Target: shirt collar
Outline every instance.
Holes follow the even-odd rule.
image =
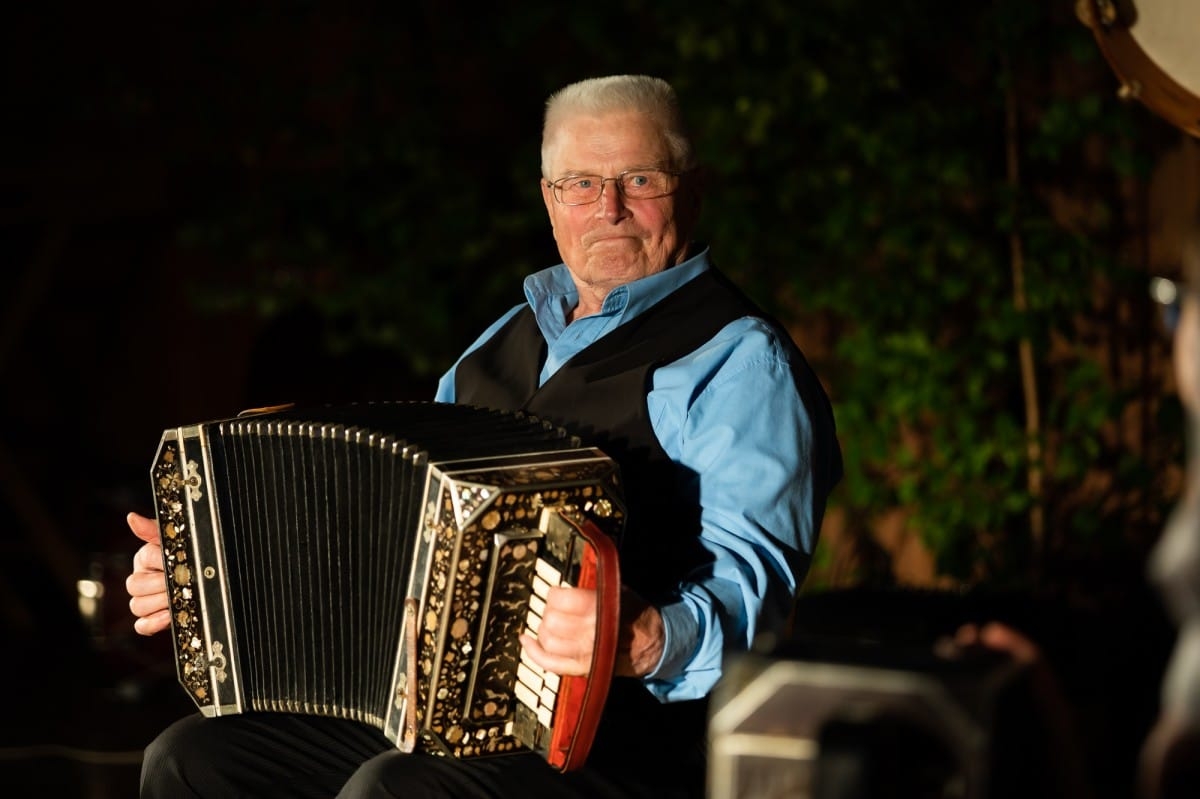
[[[660,272],[614,288],[606,297],[599,316],[619,317],[618,322],[635,317],[711,267],[708,246],[701,246],[697,254],[675,266]],[[559,264],[529,275],[524,282],[525,295],[539,325],[547,336],[556,336],[565,330],[567,313],[578,304],[578,293],[566,264]]]

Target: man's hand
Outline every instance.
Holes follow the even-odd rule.
[[[519,640],[532,660],[547,671],[563,676],[586,675],[590,670],[596,633],[596,592],[590,589],[556,586],[549,589],[543,614],[535,637],[527,634],[520,635]]]
[[[536,637],[524,634],[520,636],[521,643],[532,660],[544,669],[561,676],[585,675],[590,671],[597,624],[596,591],[570,587],[551,587],[546,598],[546,605]],[[650,673],[661,658],[665,642],[665,632],[659,611],[630,590],[622,586],[621,601],[621,618],[614,671],[615,675],[640,677]]]
[[[643,677],[653,671],[661,659],[665,646],[665,630],[660,612],[630,589],[622,585],[620,609],[621,621],[618,636],[618,646],[614,673],[619,676]]]
[[[138,538],[145,542],[134,555],[132,573],[126,578],[126,589],[131,597],[129,607],[136,619],[133,627],[137,633],[149,636],[170,626],[169,598],[166,579],[163,569],[163,554],[159,530],[155,520],[131,512],[127,517],[128,526]]]

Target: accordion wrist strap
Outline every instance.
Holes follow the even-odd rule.
[[[619,627],[620,578],[617,549],[614,541],[590,520],[575,520],[578,531],[588,543],[588,550],[582,566],[579,586],[595,589],[597,606],[597,628],[591,667],[587,676],[564,677],[560,692],[560,713],[573,719],[573,723],[557,725],[547,755],[548,763],[562,771],[571,771],[583,765],[591,748],[604,706],[614,671]]]

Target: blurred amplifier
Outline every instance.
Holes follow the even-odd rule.
[[[953,658],[939,657],[930,649],[901,648],[862,641],[796,641],[730,658],[710,707],[708,797],[714,799],[863,799],[870,797],[950,796],[971,799],[999,796],[995,789],[1005,702],[1020,693],[1024,669],[1000,654],[980,651]]]

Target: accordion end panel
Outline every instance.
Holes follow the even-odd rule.
[[[221,551],[211,535],[197,535],[198,529],[211,530],[216,521],[211,470],[201,428],[191,427],[165,430],[151,472],[155,511],[161,534],[172,624],[171,632],[178,679],[199,710],[207,717],[243,712],[243,700],[239,686],[237,660],[225,597]]]
[[[455,465],[432,470],[420,539],[423,552],[415,559],[411,593],[420,597],[416,627],[401,639],[416,642],[414,651],[403,646],[397,661],[396,719],[389,720],[388,735],[399,744],[460,759],[533,750],[564,771],[578,766],[583,758],[567,754],[575,744],[585,757],[599,713],[585,712],[587,695],[602,705],[615,649],[616,597],[619,593],[615,542],[624,519],[615,464],[597,450],[581,450],[542,458]],[[543,672],[523,654],[517,636],[523,632],[535,633],[546,591],[554,584],[595,588],[614,612],[601,615],[603,622],[598,661],[589,678],[561,678]],[[405,742],[398,729],[402,717],[419,731],[415,742]],[[597,545],[604,563],[604,585],[596,585]],[[597,690],[583,690],[592,681]]]

